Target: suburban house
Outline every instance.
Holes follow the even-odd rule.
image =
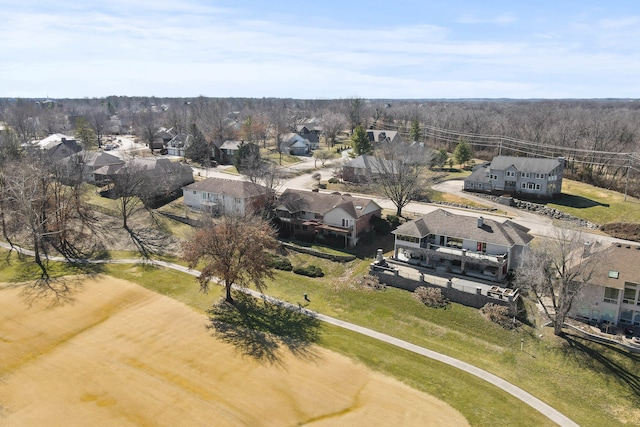
[[[188,146],[193,138],[191,134],[180,133],[173,137],[165,146],[167,150],[167,154],[171,155],[185,157],[185,151]]]
[[[235,156],[238,151],[243,143],[243,141],[233,140],[226,140],[217,148],[220,154],[218,160],[222,164],[233,164]]]
[[[318,148],[319,144],[319,138],[323,131],[323,128],[314,121],[312,118],[307,124],[300,124],[296,126],[296,132],[301,136],[309,141],[314,149]]]
[[[81,152],[76,155],[77,159],[73,159],[82,164],[83,181],[91,183],[99,183],[105,176],[113,174],[126,163],[118,157],[106,152],[101,151],[99,152]]]
[[[373,130],[371,129],[366,131],[370,142],[375,143],[401,143],[402,141],[401,137],[398,131],[388,130]]]
[[[438,209],[415,220],[404,223],[391,233],[395,234],[394,259],[412,264],[462,274],[486,278],[495,281],[504,281],[509,270],[517,268],[533,237],[528,233],[529,229],[508,220],[502,223],[494,220],[455,214],[441,209]]]
[[[287,147],[289,154],[294,155],[305,155],[309,153],[312,149],[317,148],[317,143],[314,147],[310,141],[295,133],[288,133],[280,136],[283,147]]]
[[[184,204],[193,209],[203,211],[218,215],[243,215],[249,212],[255,208],[257,204],[264,200],[267,194],[266,187],[247,181],[234,180],[219,178],[209,178],[202,181],[195,182],[187,186],[183,187]]]
[[[609,322],[615,325],[621,324],[640,326],[640,246],[631,245],[620,243],[614,243],[609,247],[603,249],[598,256],[603,256],[603,261],[598,263],[589,283],[583,285],[581,293],[574,304],[571,315],[584,320],[599,322]]]
[[[354,197],[348,194],[332,193],[324,193],[287,189],[278,199],[276,206],[276,214],[282,225],[283,231],[296,238],[311,239],[317,236],[323,236],[329,239],[337,239],[344,243],[344,247],[352,247],[356,245],[362,233],[372,230],[371,216],[381,217],[381,207],[372,200],[364,198]]]
[[[66,135],[57,133],[51,135],[39,141],[35,141],[33,144],[39,148],[43,150],[50,150],[55,148],[64,142],[71,141],[75,142],[75,139]]]
[[[464,180],[464,190],[500,194],[520,195],[526,197],[545,198],[553,198],[561,195],[565,159],[560,157],[554,159],[504,156],[497,156],[490,162],[475,167],[471,175]]]
[[[355,182],[367,182],[375,178],[378,174],[382,173],[386,170],[390,170],[391,163],[388,160],[382,159],[369,155],[361,155],[344,163],[342,167],[342,178],[344,181]]]
[[[75,139],[61,136],[60,140],[54,145],[48,144],[49,147],[46,150],[48,155],[52,160],[57,161],[82,151],[82,147]],[[52,138],[48,137],[41,141],[42,142],[50,138]],[[56,136],[61,134],[55,134]]]

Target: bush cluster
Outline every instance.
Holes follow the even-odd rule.
[[[433,308],[445,308],[449,305],[450,301],[443,295],[441,289],[422,286],[418,286],[414,291],[413,295],[417,300],[426,305]]]
[[[308,265],[310,266],[300,266],[293,268],[293,273],[310,277],[321,277],[325,276],[321,268],[313,265]]]
[[[514,318],[512,311],[508,307],[491,303],[487,303],[485,306],[480,309],[480,311],[484,317],[491,321],[500,325],[506,329],[514,329],[521,325],[521,322]]]
[[[378,277],[371,275],[364,275],[356,278],[355,283],[356,288],[368,290],[386,290],[386,284],[380,283]]]
[[[271,260],[270,263],[272,267],[278,270],[289,271],[290,271],[294,268],[293,267],[290,261],[286,258],[281,256],[275,255],[273,255]]]
[[[334,177],[330,177],[332,178],[329,178],[328,183],[332,184],[336,184],[340,182],[338,178]]]

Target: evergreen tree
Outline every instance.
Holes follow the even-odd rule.
[[[210,154],[210,147],[206,140],[206,139],[195,123],[191,123],[188,127],[189,136],[186,136],[189,140],[185,148],[185,157],[197,163],[204,164],[209,160]]]
[[[455,149],[453,155],[457,163],[461,165],[466,165],[468,161],[472,158],[473,154],[471,146],[465,139],[461,139]]]
[[[368,154],[372,152],[373,148],[370,141],[368,136],[365,130],[362,126],[357,126],[354,130],[351,138],[353,150],[355,155],[358,156],[364,154]]]
[[[421,137],[421,132],[420,125],[418,120],[413,120],[411,124],[410,132],[410,136],[412,141],[419,141]]]

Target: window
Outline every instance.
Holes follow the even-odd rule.
[[[618,303],[619,295],[619,289],[607,287],[605,289],[604,302],[616,304]]]
[[[623,309],[621,312],[620,317],[620,321],[621,323],[630,324],[632,323],[633,313],[635,313],[631,310]]]
[[[536,184],[536,190],[540,190],[541,188],[540,184]]]
[[[623,303],[630,304],[635,304],[636,300],[636,290],[635,286],[625,286],[623,297]]]
[[[516,175],[514,171],[506,171],[506,176],[509,177],[515,177]]]
[[[201,198],[204,200],[206,200],[208,195],[206,192],[202,192],[201,194]]]
[[[240,198],[236,198],[238,197],[234,198],[234,200],[236,204],[240,204],[242,201],[242,199]]]
[[[526,189],[526,184],[524,183],[522,183],[521,186],[522,189]]]
[[[398,240],[410,242],[415,243],[419,243],[419,241],[420,239],[416,237],[403,235],[397,235],[396,238]]]
[[[197,191],[194,190],[193,193],[195,196],[197,193]]]
[[[528,189],[531,190],[535,189],[535,184],[533,183],[528,183],[527,186]]]
[[[451,237],[447,238],[447,246],[454,248],[462,249],[463,243],[462,239],[458,238]]]

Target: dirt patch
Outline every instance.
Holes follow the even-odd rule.
[[[0,416],[0,424],[10,426],[37,425],[199,425],[234,426],[329,425],[333,426],[372,425],[469,425],[463,417],[445,403],[368,369],[343,356],[317,347],[311,356],[300,358],[284,352],[278,364],[266,364],[238,354],[233,347],[212,337],[205,327],[208,319],[183,304],[125,281],[104,277],[86,282],[73,304],[51,307],[43,300],[27,306],[21,296],[19,287],[0,286],[0,404],[4,409]]]
[[[640,224],[634,223],[609,223],[601,226],[601,230],[613,237],[621,239],[633,241],[640,242]]]

